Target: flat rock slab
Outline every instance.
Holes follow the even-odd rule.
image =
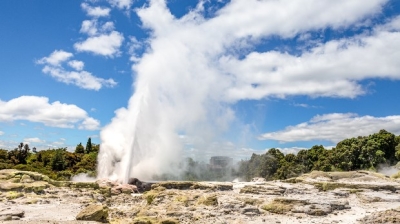
[[[21,218],[24,216],[25,212],[23,210],[8,208],[5,209],[1,211],[0,212],[0,216],[17,216]]]

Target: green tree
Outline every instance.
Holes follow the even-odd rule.
[[[85,170],[91,171],[95,171],[96,170],[97,158],[97,153],[93,152],[92,152],[88,154],[84,154],[81,159],[75,166],[77,169],[81,168]]]
[[[361,168],[368,169],[372,169],[376,168],[376,166],[382,163],[386,162],[385,155],[385,153],[381,150],[380,145],[380,144],[373,139],[368,139],[367,143],[362,147],[362,150],[360,156],[360,160],[362,161],[362,165]]]
[[[391,164],[395,163],[396,159],[395,154],[395,147],[397,146],[396,141],[396,136],[393,134],[385,130],[381,130],[377,133],[371,134],[368,138],[369,140],[373,140],[377,144],[378,150],[380,150],[379,154],[384,157],[384,161],[382,162],[388,162],[386,163]],[[378,159],[381,160],[383,159]]]
[[[363,144],[364,146],[367,139],[366,137],[356,137],[358,138],[354,138],[346,139],[338,143],[336,147],[331,150],[335,153],[332,153],[332,165],[337,169],[343,171],[348,171],[353,170],[360,169],[362,162],[360,159],[360,155],[362,150]]]
[[[86,149],[85,150],[86,154],[88,154],[92,152],[92,147],[91,138],[89,137],[86,145]]]
[[[285,179],[299,176],[303,171],[304,168],[302,164],[298,163],[297,164],[297,159],[295,155],[291,153],[289,153],[280,160],[280,165],[279,169],[277,169],[274,176],[278,179]]]
[[[92,152],[94,152],[98,153],[100,149],[100,145],[98,144],[92,144]]]
[[[0,149],[0,162],[3,162],[4,163],[8,161],[8,151],[3,149]]]
[[[398,143],[398,144],[395,148],[395,155],[397,160],[400,160],[400,143]]]
[[[273,179],[275,172],[279,169],[280,165],[280,161],[284,156],[278,149],[272,148],[262,155],[258,155],[253,153],[249,161],[241,161],[239,167],[239,175],[243,177],[247,180],[249,180],[254,177],[262,177],[268,179]]]
[[[76,146],[75,153],[83,153],[81,154],[85,153],[85,149],[82,144],[83,143],[80,143]]]
[[[17,148],[13,149],[15,150],[10,151],[8,157],[11,162],[16,165],[19,164],[26,164],[26,159],[30,153],[29,154],[30,149],[28,144],[20,143]]]
[[[52,170],[56,171],[60,171],[64,170],[66,165],[65,156],[66,148],[60,148],[56,150],[55,149],[55,153],[51,161],[51,164]]]

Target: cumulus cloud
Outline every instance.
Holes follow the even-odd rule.
[[[104,32],[108,32],[114,30],[115,26],[114,28],[114,23],[109,21],[107,22],[105,22],[101,27],[101,31]]]
[[[0,136],[5,134],[4,133],[3,131],[0,131]]]
[[[100,90],[103,86],[108,87],[114,87],[117,83],[112,79],[106,79],[100,78],[93,76],[90,72],[84,71],[69,71],[62,69],[54,67],[49,66],[45,66],[42,71],[47,74],[54,78],[58,81],[68,84],[72,84],[84,89],[93,90]]]
[[[84,41],[80,42],[74,44],[74,48],[78,51],[83,52],[89,52],[98,55],[112,57],[119,55],[120,52],[119,49],[123,42],[124,38],[122,34],[116,31],[113,31],[108,34],[103,34],[96,36],[90,37]]]
[[[122,9],[129,10],[133,3],[133,0],[108,0],[109,4],[114,7],[117,7],[118,9]]]
[[[236,58],[226,58],[222,59],[227,71],[235,76],[238,84],[229,90],[229,97],[235,99],[258,99],[269,96],[282,97],[290,95],[306,95],[316,97],[321,96],[353,98],[366,93],[358,81],[370,78],[377,78],[400,79],[400,66],[395,59],[400,57],[400,43],[396,40],[400,38],[400,29],[386,29],[384,25],[375,29],[370,35],[364,34],[353,37],[330,41],[319,45],[297,56],[275,51],[260,53],[255,52],[251,53],[241,60]],[[400,20],[399,16],[391,22]]]
[[[96,130],[100,126],[100,122],[97,120],[93,118],[89,117],[87,118],[85,118],[79,126],[78,128],[81,129]]]
[[[84,66],[84,62],[76,60],[72,60],[68,62],[68,65],[78,71],[81,71],[82,70]]]
[[[25,144],[40,143],[45,143],[46,141],[41,139],[37,137],[33,137],[31,138],[24,138],[23,141]]]
[[[82,23],[80,31],[82,33],[84,33],[90,36],[96,35],[98,31],[97,26],[97,20],[84,20]]]
[[[383,117],[363,116],[358,116],[357,114],[349,113],[332,113],[330,114],[318,115],[314,117],[309,121],[293,126],[287,126],[284,130],[262,134],[259,138],[261,140],[276,140],[282,142],[310,141],[315,140],[322,140],[329,141],[333,143],[336,143],[346,138],[364,136],[377,132],[381,129],[383,129],[396,134],[400,134],[400,115],[396,115]]]
[[[40,64],[49,64],[53,66],[59,66],[61,63],[66,61],[72,57],[73,57],[73,55],[72,53],[61,50],[55,50],[55,51],[51,53],[48,57],[44,57],[38,60],[37,63]]]
[[[73,55],[72,53],[61,51],[55,50],[49,57],[45,57],[37,61],[37,63],[46,65],[42,68],[42,72],[49,75],[58,81],[68,84],[72,84],[84,89],[93,90],[100,90],[103,86],[108,87],[113,87],[118,84],[112,79],[105,79],[97,77],[93,75],[89,72],[83,70],[84,62],[76,60],[72,60],[68,61]],[[76,71],[71,71],[66,69],[62,66],[62,62],[67,62],[69,66]]]
[[[82,9],[86,12],[88,16],[97,17],[105,17],[109,16],[109,14],[111,10],[110,8],[100,7],[99,6],[93,7],[86,3],[82,3],[81,5]]]
[[[97,36],[102,34],[106,34],[109,32],[113,31],[115,27],[114,28],[114,23],[109,21],[104,23],[100,23],[95,19],[91,20],[84,20],[82,23],[80,31],[82,33],[84,33],[90,36]]]
[[[320,108],[320,106],[311,105],[302,103],[293,103],[292,105],[296,107],[309,108]]]
[[[23,120],[41,123],[47,126],[63,128],[78,128],[88,130],[95,130],[99,129],[99,123],[96,119],[89,117],[86,111],[73,104],[65,104],[58,101],[50,103],[48,97],[28,96],[20,96],[22,97],[15,98],[8,101],[4,101],[0,100],[0,122],[10,122],[18,120]]]
[[[82,41],[75,43],[74,46],[75,50],[79,52],[87,52],[102,56],[111,57],[119,56],[120,52],[120,48],[124,40],[123,34],[115,30],[114,23],[110,21],[104,22],[95,17],[88,20],[82,21],[80,32],[88,35],[89,37]],[[128,5],[125,5],[124,1],[109,1],[113,6],[117,7],[121,6],[123,8]],[[85,8],[96,9],[100,7],[91,7],[86,3],[82,3],[82,8],[87,9]]]

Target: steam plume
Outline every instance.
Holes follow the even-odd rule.
[[[317,0],[318,4],[313,4],[313,0],[290,1],[293,7],[287,7],[287,1],[233,0],[216,12],[214,18],[204,18],[203,0],[199,2],[197,8],[180,18],[175,18],[168,9],[164,0],[152,0],[147,7],[141,8],[136,11],[142,22],[143,27],[151,31],[146,52],[138,59],[133,67],[136,78],[134,85],[135,92],[130,99],[127,108],[118,109],[112,122],[102,130],[98,172],[100,177],[106,177],[125,182],[132,176],[151,179],[151,175],[167,171],[174,172],[174,168],[170,163],[180,158],[183,149],[178,134],[183,133],[190,136],[200,136],[200,139],[210,139],[221,131],[225,130],[236,116],[229,106],[241,99],[258,99],[269,95],[280,94],[280,88],[266,88],[281,79],[266,80],[264,76],[270,74],[277,76],[280,70],[273,66],[274,62],[287,56],[276,52],[264,55],[268,60],[262,65],[264,74],[260,73],[253,77],[248,75],[262,66],[255,64],[243,64],[242,69],[249,68],[245,76],[231,67],[232,63],[240,64],[239,58],[246,56],[258,41],[271,35],[276,35],[287,38],[292,37],[301,32],[331,26],[335,28],[346,26],[378,10],[385,0],[357,1],[352,4],[344,4],[348,1]],[[346,87],[355,87],[354,83],[343,82]],[[344,15],[338,19],[337,9]],[[295,94],[298,88],[298,84],[286,88],[296,88]],[[307,4],[318,8],[301,7]],[[290,86],[290,81],[283,83]],[[315,13],[323,10],[323,14]],[[303,22],[311,18],[311,22]],[[303,9],[300,14],[297,9]],[[248,54],[249,59],[254,54]]]

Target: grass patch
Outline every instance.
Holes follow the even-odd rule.
[[[280,202],[272,201],[274,202],[272,202],[268,204],[264,205],[261,207],[262,209],[272,213],[279,214],[284,214],[288,212],[292,209],[293,205],[287,204]]]
[[[251,198],[238,198],[238,200],[243,202],[244,204],[249,205],[258,205],[262,204],[263,201],[259,199]]]
[[[217,206],[218,204],[218,199],[216,195],[203,195],[205,196],[201,196],[198,200],[198,204],[202,204],[208,206]]]
[[[146,200],[148,205],[152,204],[159,194],[158,193],[158,192],[153,191],[149,191],[147,192],[146,192],[143,196],[145,200]]]
[[[8,200],[11,200],[25,196],[23,194],[23,193],[18,192],[14,191],[10,191],[6,193],[5,196]]]
[[[176,196],[175,200],[179,202],[180,202],[186,206],[190,205],[189,204],[189,198],[187,196],[183,195],[179,195],[177,196]]]
[[[135,217],[133,221],[133,224],[153,224],[157,223],[157,220],[155,218],[146,216],[138,216],[140,217]]]

